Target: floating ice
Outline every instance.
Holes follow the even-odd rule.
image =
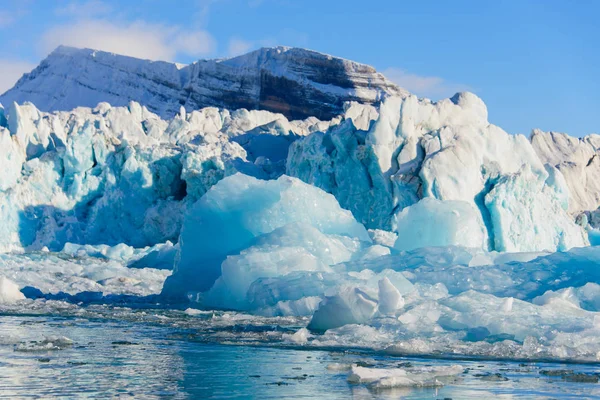
[[[114,260],[98,257],[77,255],[73,256],[65,253],[37,252],[30,252],[23,254],[0,254],[0,275],[10,276],[20,288],[33,287],[38,294],[61,294],[76,295],[80,293],[98,293],[106,295],[130,295],[145,296],[160,293],[165,279],[172,271],[147,268],[139,269],[127,267],[127,261]]]
[[[342,289],[339,294],[331,297],[327,297],[320,305],[314,314],[308,327],[310,330],[321,331],[350,324],[364,324],[369,322],[374,315],[377,309],[377,300],[372,298],[365,292],[357,288],[350,288],[346,289]]]
[[[0,304],[4,304],[11,303],[21,300],[26,299],[19,289],[19,286],[10,280],[3,276],[0,276]]]
[[[438,378],[455,376],[464,372],[464,368],[458,365],[439,367],[427,367],[406,369],[400,368],[370,368],[353,365],[348,380],[350,383],[361,384],[366,384],[375,389],[379,389],[399,387],[432,387],[443,386],[443,383],[438,380]]]

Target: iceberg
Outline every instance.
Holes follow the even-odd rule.
[[[342,260],[352,252],[352,247],[361,246],[351,239],[371,243],[366,229],[353,218],[350,212],[341,209],[334,197],[297,179],[283,176],[276,180],[264,181],[237,173],[221,181],[210,190],[195,204],[186,217],[179,242],[181,246],[173,277],[166,281],[164,294],[168,296],[190,292],[206,292],[222,276],[218,284],[233,284],[238,279],[244,287],[250,283],[238,274],[252,274],[254,269],[263,270],[273,267],[275,274],[282,267],[289,272],[295,264],[304,270],[324,270],[324,266]],[[294,243],[303,243],[305,238],[311,238],[307,242],[313,244],[314,248],[296,251],[292,248]],[[300,229],[292,228],[276,232],[273,231],[294,223],[303,223]],[[250,252],[246,252],[236,259],[229,258],[254,245]],[[320,259],[326,263],[320,264],[314,253],[327,256]],[[277,245],[289,251],[278,252]],[[266,248],[257,248],[261,243],[261,237]],[[241,293],[237,298],[244,297],[246,293]],[[262,235],[271,234],[270,238]]]

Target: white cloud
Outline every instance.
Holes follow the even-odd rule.
[[[0,73],[0,95],[9,89],[10,89],[23,74],[32,70],[36,65],[23,61],[17,60],[0,60],[0,70],[3,73]]]
[[[177,53],[181,53],[192,56],[199,56],[211,53],[216,48],[216,43],[213,37],[206,31],[200,30],[194,31],[181,31],[174,37],[170,44],[170,45],[175,47]]]
[[[43,36],[41,44],[41,50],[46,53],[61,45],[102,50],[140,58],[156,60],[174,61],[177,55],[197,57],[211,53],[215,48],[215,40],[208,32],[201,30],[189,31],[177,26],[171,26],[159,24],[152,24],[141,21],[125,22],[114,22],[102,19],[86,19],[54,27],[47,31]]]
[[[229,40],[228,49],[228,55],[232,57],[233,56],[237,56],[246,53],[255,46],[253,42],[252,42],[237,38],[233,38]]]
[[[466,91],[472,91],[472,89],[466,85],[458,84],[445,81],[443,78],[432,76],[423,76],[411,73],[398,68],[389,68],[381,72],[388,78],[401,87],[418,96],[425,97],[435,100],[452,96],[457,92]]]

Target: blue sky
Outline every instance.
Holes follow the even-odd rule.
[[[372,65],[405,88],[419,95],[437,99],[450,96],[457,91],[471,90],[487,103],[491,121],[511,133],[529,134],[532,128],[565,132],[579,136],[600,131],[600,31],[597,20],[600,10],[600,0],[441,1],[275,0],[197,0],[183,1],[150,0],[126,1],[100,0],[65,1],[4,0],[0,12],[0,40],[3,50],[0,56],[0,91],[7,89],[24,72],[32,68],[58,44],[97,48],[140,57],[188,63],[197,59],[236,55],[263,46],[284,45],[305,47]]]

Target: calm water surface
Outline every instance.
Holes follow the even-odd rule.
[[[550,398],[600,398],[599,383],[569,382],[559,376],[550,378],[539,371],[568,369],[589,374],[600,372],[598,365],[581,365],[505,362],[411,359],[350,351],[321,351],[259,346],[228,345],[205,339],[188,327],[176,327],[130,320],[83,318],[71,316],[43,316],[3,315],[0,319],[0,398],[12,399],[27,398],[170,398],[174,399],[205,398],[258,398],[335,399],[339,398],[374,399],[402,398],[421,399]],[[378,367],[386,367],[461,364],[467,371],[457,378],[448,378],[444,387],[436,389],[411,389],[374,391],[363,385],[354,385],[347,382],[348,371],[332,371],[326,367],[333,363],[355,363]]]

